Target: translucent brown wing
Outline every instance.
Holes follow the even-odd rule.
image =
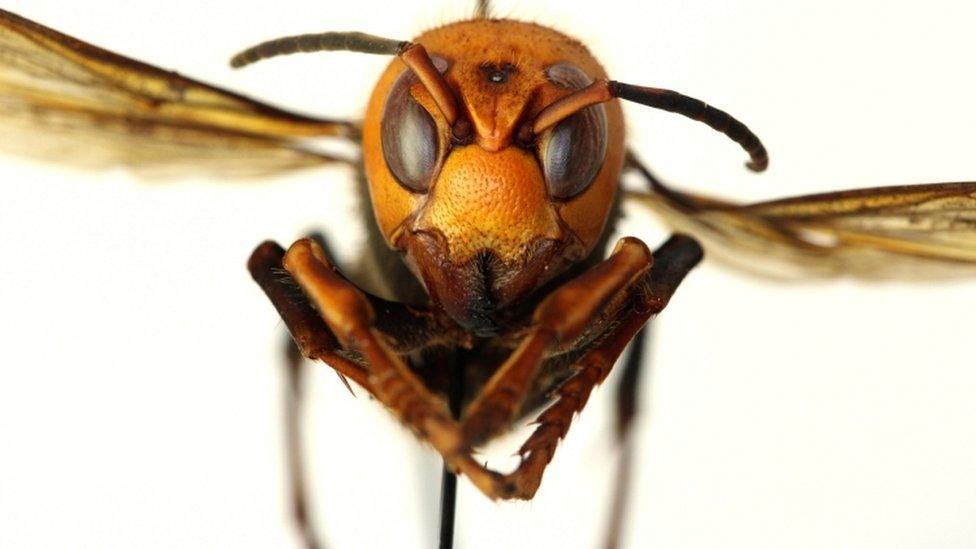
[[[315,152],[300,139],[319,136],[351,136],[356,130],[350,123],[311,118],[283,111],[248,98],[103,50],[0,9],[0,130],[4,135],[0,148],[11,152],[90,168],[123,164],[155,174],[169,174],[175,171],[210,172],[222,175],[256,175],[329,162],[330,156]]]
[[[952,183],[872,188],[812,195],[746,205],[739,205],[674,191],[647,175],[653,180],[653,193],[629,193],[629,198],[654,210],[678,231],[686,232],[702,240],[711,257],[756,274],[790,278],[797,277],[850,275],[869,278],[913,278],[976,274],[976,183]]]

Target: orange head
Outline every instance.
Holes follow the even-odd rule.
[[[372,93],[363,128],[364,157],[374,213],[387,244],[403,253],[407,263],[425,285],[434,302],[466,328],[488,334],[495,328],[495,312],[517,302],[573,264],[587,257],[600,238],[612,206],[624,158],[623,125],[618,98],[687,116],[725,134],[750,154],[749,168],[761,172],[769,163],[764,146],[748,128],[730,115],[701,101],[670,90],[636,86],[608,80],[603,69],[580,43],[550,28],[518,21],[479,19],[452,24],[424,33],[411,43],[354,32],[334,32],[286,37],[258,44],[233,57],[232,66],[239,67],[270,57],[299,52],[344,50],[395,56]]]
[[[393,61],[380,79],[370,99],[363,130],[364,157],[374,213],[388,244],[404,253],[405,261],[423,282],[435,303],[468,329],[488,332],[493,328],[493,313],[519,300],[589,254],[601,236],[613,202],[623,161],[623,123],[617,101],[587,107],[537,135],[528,131],[537,114],[557,100],[606,77],[604,70],[580,43],[549,28],[525,22],[480,19],[452,24],[424,33],[413,41],[425,48],[457,102],[455,120],[449,120],[430,91],[399,57]]]

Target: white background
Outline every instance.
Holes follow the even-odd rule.
[[[121,171],[84,173],[2,157],[0,168],[0,547],[298,547],[286,515],[279,414],[282,389],[276,358],[282,326],[243,266],[252,247],[267,237],[288,243],[309,228],[323,227],[348,260],[360,246],[350,172],[336,167],[243,186],[195,180],[145,186]],[[652,371],[641,397],[648,415],[638,424],[639,468],[625,546],[673,548],[976,547],[976,368],[972,333],[976,283],[870,285],[848,281],[787,285],[754,280],[705,264],[689,277],[657,326]],[[683,186],[745,200],[863,186],[976,179],[972,22],[976,12],[971,2],[766,1],[724,2],[522,2],[499,1],[497,13],[553,25],[585,41],[619,81],[677,89],[726,109],[756,130],[771,151],[771,169],[759,177],[743,170],[741,151],[708,129],[672,115],[627,106],[632,143],[663,176]],[[249,3],[225,1],[8,0],[3,7],[99,45],[287,106],[325,115],[358,117],[385,58],[345,54],[299,56],[232,73],[225,61],[239,48],[279,35],[328,30],[359,30],[400,38],[471,13],[466,2],[292,1]],[[367,398],[352,399],[325,367],[311,377],[310,431],[316,516],[332,548],[432,547],[436,529],[437,460]],[[611,387],[598,391],[559,451],[534,502],[494,504],[461,481],[458,545],[466,549],[504,547],[597,547],[616,455],[609,446]],[[626,231],[655,244],[666,236],[653,219],[629,220]]]

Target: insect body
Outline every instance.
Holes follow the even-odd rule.
[[[650,315],[662,309],[686,273],[702,257],[700,248],[690,237],[674,236],[653,258],[643,243],[630,237],[620,240],[607,260],[592,252],[603,238],[624,160],[620,106],[603,107],[615,95],[666,107],[704,120],[742,143],[760,165],[766,153],[753,134],[727,114],[675,93],[612,82],[581,45],[550,29],[517,21],[477,19],[435,29],[409,43],[360,34],[331,32],[272,40],[239,53],[231,62],[236,67],[289,52],[343,49],[398,55],[374,91],[363,127],[366,171],[380,232],[422,282],[431,302],[404,309],[402,304],[372,299],[336,272],[323,248],[310,241],[299,241],[285,254],[272,243],[260,247],[252,258],[249,269],[278,309],[306,356],[325,360],[366,388],[441,453],[449,467],[465,474],[490,498],[532,498],[573,414],[582,409],[592,388],[607,376],[614,361]],[[519,451],[524,460],[515,471],[502,475],[475,462],[473,447],[492,438],[551,397],[556,400],[539,418],[539,427]],[[448,415],[438,382],[460,376],[459,421]],[[288,295],[274,271],[283,265],[319,311]]]
[[[561,88],[540,69],[554,67],[554,63],[543,64],[530,74],[548,87],[539,95],[515,94],[527,105],[479,119],[478,103],[470,104],[472,92],[517,85],[531,63],[475,58],[466,64],[437,47],[437,39],[420,37],[414,40],[429,50],[433,67],[440,73],[439,59],[449,62],[445,76],[452,89],[461,88],[455,108],[465,116],[450,120],[434,92],[419,82],[396,61],[378,85],[363,130],[374,208],[383,238],[407,255],[408,262],[430,293],[435,308],[418,311],[375,299],[365,305],[311,242],[294,247],[290,269],[323,314],[330,331],[321,330],[325,325],[292,324],[293,330],[310,329],[304,342],[310,354],[324,350],[307,346],[335,334],[348,348],[344,350],[327,340],[329,358],[350,377],[367,385],[373,384],[362,372],[364,361],[369,376],[394,371],[386,379],[396,381],[399,364],[382,348],[391,342],[362,333],[361,321],[373,315],[381,330],[405,326],[419,330],[389,338],[406,354],[419,350],[434,332],[438,345],[450,341],[466,354],[472,349],[480,351],[467,363],[486,377],[467,383],[469,406],[477,397],[474,389],[491,385],[488,377],[507,354],[534,327],[528,320],[569,317],[566,306],[550,308],[558,314],[536,314],[544,297],[598,259],[588,253],[596,248],[610,210],[612,193],[589,194],[603,186],[614,186],[625,155],[620,144],[621,125],[615,101],[584,112],[602,111],[607,134],[604,158],[590,182],[587,166],[562,167],[563,177],[551,177],[548,150],[559,150],[559,128],[547,127],[519,143],[523,123],[536,121],[547,107],[585,87],[580,85]],[[768,222],[771,208],[739,209],[735,206],[704,202],[660,187],[654,205],[693,228],[704,223],[706,236],[738,242],[752,242],[761,235],[799,253],[835,257],[831,250],[821,250],[802,238],[809,226],[808,216],[787,216],[783,225]],[[196,119],[198,125],[164,124],[148,116],[143,127],[182,131],[191,136],[218,134],[224,141],[238,140],[257,152],[283,152],[281,139],[304,132],[345,133],[346,125],[310,120],[290,119],[297,125],[280,131],[264,126],[234,125],[248,133],[216,132],[218,117]],[[965,210],[969,187],[940,186],[926,194],[906,196],[893,190],[873,195],[871,200],[908,209],[884,212],[898,217],[906,212],[943,211],[939,204],[960,203]],[[452,437],[449,418],[420,409],[423,404],[397,402],[388,393],[386,403],[399,412],[439,449],[450,455],[459,441]],[[529,495],[533,487],[507,484],[460,457],[455,466],[466,469],[490,495]],[[461,185],[480,178],[502,190],[506,184],[534,182],[512,193],[527,204],[519,211]],[[565,380],[566,373],[534,377],[537,384],[529,388],[529,409],[550,389]],[[621,260],[605,269],[611,272],[641,260],[643,252],[631,241],[625,241]],[[497,420],[485,419],[486,427],[469,432],[466,442],[479,442],[495,433]],[[404,300],[417,299],[404,278],[396,278],[391,290]],[[435,394],[445,392],[444,374],[424,377],[425,386]],[[571,226],[573,206],[589,199],[596,205],[574,219],[590,226]],[[282,159],[312,163],[316,157],[301,149],[290,149]],[[287,319],[291,304],[302,314],[311,312],[301,301],[279,300]],[[588,293],[576,291],[562,301],[585,306]],[[496,135],[485,128],[497,129],[497,117],[511,115],[508,127]],[[576,128],[601,129],[600,114],[592,120],[576,123]],[[598,339],[586,325],[576,339],[593,344]],[[600,143],[589,150],[592,155],[568,155],[572,160],[600,158]],[[260,117],[266,113],[243,102],[244,118]],[[603,71],[582,67],[589,81],[605,78]],[[575,132],[563,132],[563,147],[574,146]],[[615,316],[624,308],[612,298],[608,306]],[[461,86],[466,67],[474,86]],[[389,393],[411,397],[402,387],[396,386]],[[965,257],[967,245],[948,246]],[[392,103],[396,92],[402,92],[403,106]],[[492,349],[479,342],[485,339],[501,343]],[[456,121],[464,119],[470,126],[467,135]],[[817,229],[831,231],[830,216]],[[876,250],[883,254],[892,252],[883,242]],[[527,249],[543,255],[526,260]],[[162,122],[182,121],[176,108],[174,117]],[[549,267],[545,272],[530,272],[541,265]],[[856,241],[844,240],[845,245],[856,247]],[[315,290],[323,289],[320,301]],[[542,286],[544,293],[532,292]]]

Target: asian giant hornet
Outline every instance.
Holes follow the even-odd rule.
[[[436,111],[435,110],[433,114],[436,115]],[[812,235],[815,237],[818,235]],[[748,233],[745,235],[748,236]],[[742,236],[741,234],[740,236]]]

